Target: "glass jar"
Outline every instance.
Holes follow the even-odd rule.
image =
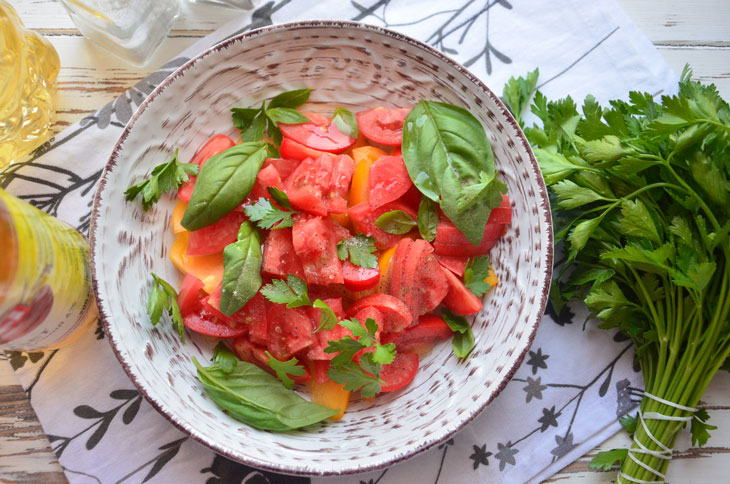
[[[50,129],[55,113],[56,80],[60,67],[59,59],[56,51],[48,41],[33,31],[26,29],[14,9],[4,0],[0,0],[0,169],[21,159],[44,142],[50,135]]]
[[[143,67],[164,40],[179,12],[179,0],[60,0],[73,22],[83,35],[128,62],[139,67]]]
[[[27,351],[54,348],[68,343],[97,321],[98,313],[91,283],[88,243],[84,236],[68,225],[0,189],[0,253],[4,255],[0,259],[0,350],[20,350]]]

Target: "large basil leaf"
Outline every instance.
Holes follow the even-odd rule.
[[[191,231],[213,224],[241,203],[249,193],[253,186],[258,173],[267,156],[266,142],[247,142],[236,145],[210,158],[201,168],[189,203],[181,221],[183,227]]]
[[[223,261],[224,269],[220,302],[220,311],[227,315],[231,315],[242,308],[249,300],[255,296],[262,284],[261,273],[262,257],[260,237],[258,232],[250,222],[244,221],[238,232],[237,241],[226,246],[223,252]]]
[[[496,177],[493,153],[485,132],[479,121],[465,109],[445,103],[422,100],[410,111],[405,120],[402,146],[403,156],[410,178],[423,195],[440,204],[445,214],[464,235],[476,246],[481,241],[491,208],[498,206],[501,198],[495,195],[506,188]]]
[[[208,367],[202,367],[194,357],[193,362],[197,369],[198,377],[210,398],[233,417],[247,424],[260,429],[278,431],[286,431],[314,424],[334,415],[337,411],[309,402],[293,391],[285,388],[275,377],[253,364],[239,360],[231,372],[226,372],[216,364]]]

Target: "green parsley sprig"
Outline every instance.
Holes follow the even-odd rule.
[[[350,262],[355,265],[367,268],[375,268],[378,264],[378,260],[374,254],[376,250],[373,237],[362,234],[358,234],[349,238],[344,238],[338,242],[336,248],[339,259],[344,261],[349,258]]]
[[[383,345],[379,343],[375,336],[379,325],[372,318],[367,318],[364,325],[356,319],[343,320],[338,323],[351,331],[352,336],[347,336],[335,341],[328,341],[328,346],[323,350],[327,353],[338,353],[331,361],[331,367],[328,373],[329,378],[338,383],[345,384],[344,389],[350,391],[359,391],[364,398],[372,397],[381,391],[383,382],[379,377],[383,364],[388,364],[393,362],[396,352],[395,343],[390,343]],[[361,354],[358,363],[354,361],[356,355],[362,350],[371,350]]]
[[[124,193],[127,201],[134,200],[138,195],[142,194],[142,206],[144,211],[149,210],[153,204],[158,202],[161,195],[174,189],[178,189],[183,183],[189,181],[189,175],[198,175],[198,165],[193,163],[181,163],[178,158],[178,149],[176,149],[173,158],[169,161],[156,166],[151,172],[149,177],[142,181],[129,187]]]
[[[266,351],[265,353],[268,357],[268,364],[274,371],[279,379],[287,389],[291,389],[295,382],[289,375],[294,376],[303,376],[306,372],[303,366],[299,364],[298,360],[295,356],[288,360],[284,361],[279,360]]]
[[[264,286],[261,290],[262,295],[272,302],[280,304],[286,304],[288,308],[293,308],[305,306],[310,306],[320,309],[320,319],[318,327],[314,331],[315,333],[321,330],[331,330],[337,325],[338,319],[334,311],[330,306],[321,299],[316,299],[312,304],[308,294],[308,287],[305,281],[297,276],[291,274],[287,276],[287,280],[275,279],[271,283]]]
[[[491,289],[491,285],[484,280],[489,276],[490,260],[488,256],[478,256],[469,260],[464,272],[464,282],[466,287],[474,293],[477,297],[481,297]]]
[[[283,210],[277,207],[267,198],[261,197],[255,203],[244,206],[244,211],[250,220],[256,223],[258,227],[265,229],[280,229],[294,226],[294,221],[293,216],[296,212],[288,210]]]
[[[276,122],[288,124],[308,123],[309,119],[295,109],[308,102],[311,89],[307,88],[280,93],[271,100],[268,105],[263,101],[260,108],[232,108],[232,119],[234,126],[240,129],[242,141],[260,141],[267,133],[276,145],[280,145],[282,140],[282,134]]]
[[[656,100],[652,93],[630,92],[627,100],[612,100],[606,108],[589,95],[579,110],[571,97],[550,102],[540,91],[535,92],[531,110],[542,123],[525,129],[553,198],[553,218],[559,250],[565,253],[565,260],[556,274],[550,299],[557,312],[570,299],[582,299],[604,329],[618,329],[634,343],[648,393],[675,404],[695,408],[717,370],[730,367],[730,187],[730,107],[713,86],[691,81],[691,69],[683,70],[677,94]],[[616,452],[596,456],[595,465],[604,468],[621,460],[621,472],[637,482],[658,480],[650,468],[665,474],[669,461],[651,454]],[[684,421],[647,419],[646,425],[635,426],[634,449],[641,445],[657,450],[656,440],[671,449]],[[510,81],[503,94],[510,108],[520,110],[536,84],[537,70],[526,79]],[[688,413],[645,396],[640,406],[643,414],[659,413],[676,417],[688,417]],[[709,437],[706,411],[691,414],[692,441],[703,446]]]

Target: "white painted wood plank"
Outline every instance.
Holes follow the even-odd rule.
[[[669,47],[660,46],[659,51],[677,73],[681,72],[686,62],[693,68],[693,78],[706,83],[714,83],[718,88],[721,94],[726,100],[730,98],[730,47],[724,48],[703,48]],[[730,41],[730,32],[727,37]]]
[[[681,43],[714,44],[721,42],[730,47],[730,3],[726,0],[618,0],[618,2],[653,43]]]

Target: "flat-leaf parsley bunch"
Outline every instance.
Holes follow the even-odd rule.
[[[508,83],[504,98],[519,120],[534,91],[531,110],[542,122],[542,127],[534,126],[525,129],[553,198],[556,241],[564,245],[566,258],[554,281],[551,299],[558,312],[568,299],[583,299],[603,329],[617,328],[634,342],[647,389],[637,417],[622,421],[634,435],[633,448],[599,454],[593,464],[607,469],[616,461],[623,463],[617,482],[654,482],[663,480],[678,431],[690,422],[693,442],[703,445],[709,437],[706,411],[694,410],[716,371],[729,368],[730,341],[730,108],[714,88],[690,80],[691,72],[687,67],[682,75],[677,96],[663,96],[658,103],[650,93],[630,92],[628,101],[613,100],[607,109],[588,96],[579,112],[571,97],[550,102],[536,88],[537,72]]]

